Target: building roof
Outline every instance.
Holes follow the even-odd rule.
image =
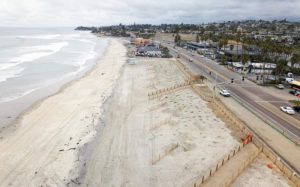
[[[139,46],[138,51],[144,51],[142,52],[151,51],[160,51],[160,49],[154,46],[143,46],[145,47],[140,47]]]
[[[298,81],[292,81],[288,83],[291,83],[289,84],[295,85],[300,87],[300,82]]]

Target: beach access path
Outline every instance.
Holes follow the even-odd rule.
[[[17,128],[11,132],[8,127],[1,130],[0,149],[0,186],[70,186],[79,185],[80,181],[80,175],[86,164],[89,152],[87,148],[89,144],[97,136],[97,131],[103,126],[102,119],[103,108],[104,104],[111,95],[115,84],[126,58],[126,49],[121,41],[115,39],[111,39],[105,53],[97,62],[93,69],[88,72],[84,77],[73,81],[62,88],[60,92],[43,100],[36,104],[24,113],[13,125]]]

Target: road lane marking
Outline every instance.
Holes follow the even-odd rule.
[[[226,77],[220,73],[212,69],[203,63],[201,63],[201,61],[192,57],[190,57],[187,55],[183,53],[181,54],[183,55],[187,58],[192,58],[196,63],[196,61],[200,62],[200,65],[203,66],[208,69],[212,72],[216,73],[214,74],[218,73],[218,76],[222,77],[223,79],[229,81],[230,80],[232,80]]]
[[[237,95],[233,93],[232,95],[233,95],[238,99],[239,99],[240,102],[242,102],[242,105],[248,105],[247,108],[248,108],[254,112],[262,118],[263,117],[264,117],[263,121],[266,121],[266,118],[268,118],[268,121],[271,121],[275,127],[275,128],[279,129],[278,128],[286,129],[286,130],[290,135],[296,139],[300,139],[299,138],[296,134],[288,129],[282,124],[275,120],[265,113],[258,108],[251,104],[245,100],[243,100]],[[256,104],[258,104],[257,102]]]
[[[201,63],[201,61],[193,57],[188,56],[188,55],[183,52],[180,54],[184,56],[188,59],[193,59],[193,62],[198,62],[198,66],[199,65],[207,69],[216,74],[217,72],[218,74],[218,76],[223,78],[224,80],[231,81],[231,79],[226,77],[222,74],[221,73],[214,70],[205,64],[203,63]],[[288,124],[293,126],[297,128],[298,129],[300,129],[300,127],[296,125],[292,122],[291,122],[285,118],[284,118],[281,116],[280,116],[273,111],[267,108],[258,102],[255,102],[272,113],[281,119],[287,122]],[[295,118],[288,116],[289,117],[293,120],[299,121],[299,125],[300,123],[300,121]],[[275,106],[268,102],[268,104],[269,104],[274,107],[278,110]],[[248,87],[248,86],[241,86],[243,85],[239,86],[237,87]],[[170,50],[176,51],[176,50],[170,47],[172,49]],[[280,126],[284,126],[280,124]],[[253,86],[249,86],[249,87],[251,87]],[[279,111],[281,112],[280,109]],[[278,102],[280,102],[279,100]],[[292,134],[294,134],[293,132]]]
[[[299,123],[300,125],[300,121],[297,119],[293,117],[292,116],[285,113],[288,118],[289,116],[289,118],[298,122],[299,122],[298,125]],[[282,112],[280,109],[277,109],[279,108],[270,103],[268,103],[269,105],[278,110]],[[300,128],[299,127],[299,129],[300,129]]]
[[[193,58],[195,57],[190,57],[183,52],[183,53],[180,54],[182,55],[189,59],[190,58],[194,60],[195,61],[196,61],[200,62],[200,66],[203,66],[208,69],[212,72],[216,73],[214,74],[218,73],[218,77],[219,76],[228,81],[232,80],[226,77],[220,73],[212,69],[206,65],[202,63],[201,62],[200,60]],[[176,50],[170,47],[171,49],[171,50],[175,51]]]
[[[272,113],[276,116],[283,120],[289,124],[300,130],[300,127],[295,124],[287,119],[279,115],[262,104],[260,103],[256,103],[261,106],[267,110]],[[277,111],[278,111],[278,109],[276,107]],[[280,112],[283,112],[281,111],[279,110]]]

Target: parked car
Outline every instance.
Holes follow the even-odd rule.
[[[266,76],[266,80],[269,80],[274,81],[276,79],[272,76],[268,76],[267,78]]]
[[[279,89],[284,89],[284,85],[280,84],[275,85],[275,87]]]
[[[286,82],[290,82],[295,80],[292,78],[286,77],[285,80]]]
[[[291,94],[297,96],[300,94],[300,92],[295,90],[292,90],[288,92]]]
[[[284,112],[291,115],[295,114],[295,110],[294,112],[293,108],[286,106],[281,106],[280,109]]]
[[[300,106],[294,106],[293,108],[296,112],[300,112]]]
[[[230,93],[226,90],[221,90],[220,93],[222,95],[225,97],[229,97],[230,95]]]

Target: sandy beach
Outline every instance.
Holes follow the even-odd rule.
[[[112,101],[107,110],[107,123],[96,145],[87,170],[87,174],[82,186],[187,186],[192,185],[198,177],[202,175],[220,159],[230,152],[239,142],[232,134],[223,121],[219,119],[201,98],[190,88],[183,89],[154,100],[148,100],[147,92],[185,82],[185,76],[172,61],[175,59],[137,58],[137,65],[126,65],[118,83]],[[159,159],[156,158],[164,153],[168,153]]]
[[[1,130],[0,151],[0,186],[90,186],[94,187],[103,186],[154,186],[158,187],[171,186],[193,186],[195,182],[204,175],[221,160],[229,154],[240,144],[241,139],[244,135],[241,131],[232,121],[227,119],[215,106],[201,98],[190,86],[186,77],[176,64],[175,59],[137,57],[135,66],[125,63],[127,50],[122,39],[111,39],[105,53],[92,70],[83,77],[73,81],[63,87],[60,92],[41,101],[23,113],[19,120],[9,127]],[[233,186],[246,186],[250,184],[261,184],[260,176],[265,176],[271,181],[277,180],[274,184],[286,184],[283,178],[263,167],[266,163],[258,160],[239,177]],[[162,89],[174,87],[176,85],[188,85],[154,98],[150,98],[149,93]],[[208,87],[200,87],[202,94],[212,94]],[[258,177],[252,173],[260,173]],[[250,178],[247,182],[244,178]]]
[[[0,152],[0,186],[70,186],[79,185],[81,176],[83,175],[90,151],[89,147],[97,136],[97,132],[103,127],[103,113],[105,105],[111,95],[125,60],[126,49],[121,41],[112,39],[104,54],[91,71],[81,79],[73,81],[67,85],[58,93],[53,96],[49,97],[38,103],[25,112],[17,122],[9,127],[1,129]]]

